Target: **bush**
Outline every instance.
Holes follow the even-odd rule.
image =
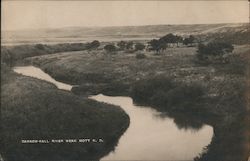
[[[90,50],[96,49],[100,46],[100,42],[96,40],[92,41],[92,42],[87,44],[87,49]]]
[[[146,55],[142,53],[138,53],[137,55],[136,53],[136,58],[138,59],[142,59],[146,58]]]
[[[40,50],[44,50],[45,48],[43,44],[36,44],[35,47]]]
[[[145,45],[141,43],[136,43],[135,45],[135,49],[136,51],[140,50],[144,50],[145,49]]]
[[[116,51],[116,47],[114,45],[110,44],[106,45],[105,44],[104,49],[108,52],[112,52]]]
[[[192,35],[188,36],[190,37],[184,39],[183,42],[183,44],[187,45],[191,44],[192,45],[194,43],[195,39],[196,38]]]
[[[132,41],[130,41],[126,43],[126,49],[129,50],[133,50],[134,42]]]
[[[117,47],[118,46],[120,50],[124,50],[126,47],[126,42],[125,41],[121,41],[117,43]]]
[[[199,44],[197,53],[198,52],[197,56],[199,60],[204,60],[213,62],[215,61],[224,62],[225,60],[224,58],[226,54],[227,54],[231,53],[234,49],[233,45],[231,43],[223,42],[211,42],[206,45],[202,44]]]
[[[170,110],[168,109],[177,110],[189,110],[195,106],[195,104],[199,102],[200,98],[204,95],[204,91],[202,87],[196,84],[192,84],[188,85],[180,83],[175,82],[168,78],[162,77],[155,77],[155,78],[144,80],[139,81],[135,83],[135,84],[132,88],[132,96],[137,103],[154,105],[155,106],[161,110]]]
[[[228,74],[231,74],[242,75],[246,74],[247,68],[247,63],[248,65],[247,59],[240,57],[240,55],[231,55],[227,58],[228,62],[227,64],[223,64],[223,66],[218,65],[217,68],[216,66],[217,71]],[[248,53],[250,52],[249,50]]]

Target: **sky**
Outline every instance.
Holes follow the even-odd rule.
[[[223,23],[234,23],[249,22],[249,3],[247,0],[235,1],[187,1],[115,1],[39,1],[9,1],[1,1],[2,5],[1,15],[2,22],[1,24],[2,30],[17,30],[28,29],[51,28],[57,28],[73,26],[130,26],[147,25],[170,24],[200,24]]]

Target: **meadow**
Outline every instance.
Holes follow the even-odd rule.
[[[54,160],[88,159],[97,160],[113,149],[119,138],[129,125],[129,117],[120,108],[86,99],[90,95],[102,94],[116,96],[129,96],[133,98],[135,104],[150,106],[165,114],[175,117],[181,114],[191,118],[195,118],[203,123],[213,126],[214,134],[212,141],[194,161],[202,161],[210,160],[217,161],[246,161],[250,153],[249,112],[249,58],[250,46],[246,38],[238,44],[232,36],[239,39],[243,33],[237,30],[224,34],[233,44],[234,49],[232,53],[228,54],[225,62],[201,62],[197,56],[198,44],[169,46],[159,52],[146,49],[142,50],[120,50],[108,51],[103,48],[108,44],[115,44],[119,42],[101,42],[99,47],[90,50],[86,48],[86,43],[45,45],[41,44],[33,45],[9,46],[1,47],[1,76],[2,85],[1,104],[3,137],[1,141],[5,147],[1,149],[3,157],[19,160],[15,158],[16,154],[24,160],[34,160],[41,157],[36,150],[43,151],[43,159],[47,161],[53,152]],[[52,146],[27,147],[16,142],[22,138],[37,136],[51,138],[58,136],[65,137],[72,136],[77,137],[81,135],[88,136],[104,137],[107,142],[98,146],[90,145],[82,147],[79,145]],[[74,85],[72,93],[58,90],[52,85],[45,82],[13,73],[10,69],[16,65],[33,65],[40,68],[58,81]],[[209,42],[214,35],[222,35],[214,32],[210,35],[199,37]],[[64,152],[66,148],[69,152],[67,158]],[[223,29],[217,26],[215,31]],[[138,42],[146,44],[146,40]],[[25,155],[32,152],[33,156]],[[52,121],[57,117],[57,121]]]
[[[249,45],[234,46],[236,47],[233,53],[230,57],[229,63],[221,64],[200,64],[196,56],[198,50],[194,47],[189,47],[169,48],[159,54],[152,52],[145,51],[129,52],[118,51],[117,53],[109,54],[103,50],[91,51],[84,51],[68,52],[34,57],[25,59],[25,63],[34,65],[39,67],[57,79],[63,82],[80,85],[72,90],[76,95],[93,95],[101,93],[115,96],[119,95],[132,97],[136,104],[150,105],[160,111],[171,113],[186,113],[188,115],[194,116],[202,122],[213,126],[215,135],[211,143],[196,160],[205,160],[209,159],[230,161],[231,160],[245,160],[249,153],[249,138],[248,134],[249,126],[246,121],[249,116],[245,94],[247,89],[245,81],[249,78],[246,77],[247,67],[246,56],[249,52]],[[136,58],[137,53],[142,53],[146,56],[141,59]],[[233,130],[234,132],[229,135]]]

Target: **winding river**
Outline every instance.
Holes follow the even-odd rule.
[[[202,152],[202,149],[210,143],[213,135],[213,127],[204,124],[196,128],[189,126],[185,128],[179,125],[175,118],[164,116],[164,117],[154,109],[150,107],[137,106],[133,104],[133,100],[129,97],[113,97],[100,94],[88,98],[98,101],[120,106],[130,117],[130,124],[127,130],[121,137],[118,144],[115,148],[115,150],[111,152],[106,156],[101,159],[102,160],[151,160],[191,160]],[[59,89],[71,91],[72,85],[59,82],[54,79],[40,69],[33,66],[26,66],[24,67],[15,67],[13,70],[17,73],[46,81],[55,84]]]

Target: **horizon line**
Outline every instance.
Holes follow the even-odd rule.
[[[56,29],[73,28],[104,28],[121,27],[135,27],[152,26],[176,26],[194,25],[212,25],[235,24],[250,24],[250,22],[225,22],[221,23],[184,23],[174,24],[176,23],[170,24],[156,24],[140,25],[121,25],[105,26],[72,26],[56,27],[40,28],[31,28],[15,29],[8,29],[4,30],[1,26],[1,32],[10,32],[17,31],[34,30],[51,30]]]

